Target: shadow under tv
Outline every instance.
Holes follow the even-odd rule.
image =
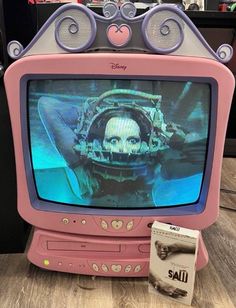
[[[45,269],[83,274],[109,276],[148,276],[151,226],[155,220],[201,231],[214,223],[218,216],[221,167],[226,129],[235,82],[234,76],[224,64],[232,58],[232,47],[224,43],[215,53],[210,47],[194,25],[182,11],[170,5],[158,6],[139,16],[135,16],[136,10],[132,3],[124,3],[120,8],[114,3],[106,3],[104,7],[104,17],[96,14],[83,5],[68,4],[61,7],[53,14],[28,46],[24,48],[16,41],[9,42],[8,49],[10,56],[16,60],[8,69],[5,75],[5,82],[13,132],[16,159],[18,194],[18,211],[23,218],[35,227],[32,241],[28,253],[28,260]],[[201,269],[207,264],[208,256],[203,240],[200,236],[196,269]]]

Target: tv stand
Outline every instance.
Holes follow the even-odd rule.
[[[42,268],[50,270],[80,274],[102,276],[144,277],[148,276],[149,268],[150,242],[150,237],[126,238],[114,238],[72,235],[57,232],[53,232],[39,229],[35,229],[31,245],[28,252],[28,259],[34,264]],[[196,265],[197,270],[202,269],[208,262],[208,254],[201,235],[200,237],[198,255]]]

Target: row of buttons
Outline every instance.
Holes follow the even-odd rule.
[[[116,230],[117,230],[121,229],[124,225],[124,222],[121,220],[112,220],[111,223],[111,227]],[[133,219],[126,224],[126,230],[130,231],[131,230],[133,229],[134,225]],[[107,230],[109,226],[108,222],[103,219],[102,219],[100,224],[101,224],[102,229]],[[67,218],[63,218],[62,221],[65,224],[69,224],[70,220]],[[85,219],[81,220],[81,222],[84,226],[86,224],[86,220]]]
[[[123,267],[119,264],[112,264],[111,266],[111,270],[116,273],[117,273],[121,272],[122,268]],[[102,263],[101,268],[104,272],[108,272],[109,271],[109,267],[105,264],[103,264]],[[124,272],[128,273],[129,272],[132,270],[132,266],[130,265],[126,265],[124,269]],[[133,269],[135,273],[137,273],[141,271],[141,265],[136,265]],[[97,272],[100,270],[98,265],[95,263],[93,263],[92,266],[93,270]]]
[[[66,225],[70,223],[70,219],[65,217],[61,219],[62,223]],[[81,224],[85,225],[87,222],[85,219],[82,219],[81,222]],[[73,223],[76,223],[76,220],[73,220]]]
[[[74,265],[71,263],[64,262],[66,263],[64,263],[60,261],[58,262],[57,263],[58,266],[62,266],[62,265],[71,267]],[[50,261],[47,259],[43,259],[43,264],[44,266],[48,266],[50,265]],[[86,264],[79,264],[79,267],[83,267],[84,269],[85,265]],[[55,264],[55,262],[52,263]]]
[[[124,222],[121,220],[112,220],[111,223],[111,227],[115,230],[119,230],[124,226]],[[126,225],[126,230],[129,231],[133,229],[134,225],[133,219],[132,221],[129,221]],[[101,224],[102,229],[107,230],[109,226],[109,224],[103,219],[102,219],[100,224]]]
[[[119,230],[124,226],[124,222],[121,220],[112,220],[111,223],[111,227],[115,230]],[[102,229],[106,230],[110,227],[109,226],[108,222],[103,219],[102,219],[100,224],[102,228]],[[132,220],[128,222],[125,227],[127,231],[133,230],[134,224],[133,220]],[[70,220],[68,218],[64,217],[62,220],[63,224],[65,224],[65,225],[70,223]],[[81,222],[84,225],[88,222],[84,219],[82,219]],[[73,222],[75,222],[74,220]]]
[[[131,272],[132,270],[136,273],[140,272],[142,268],[139,264],[133,267],[129,264],[124,267],[124,272],[127,273]],[[112,264],[110,268],[112,272],[117,273],[121,272],[122,270],[122,266],[119,264]],[[101,267],[102,271],[106,273],[107,272],[109,272],[109,266],[105,264],[102,264]],[[95,262],[94,264],[93,262],[92,267],[95,272],[99,272],[100,268],[99,267]],[[45,266],[49,266],[50,264],[49,260],[44,258],[43,263]],[[61,267],[63,264],[63,263],[59,261],[57,264]],[[68,263],[69,267],[72,267],[73,264],[72,263]],[[80,264],[79,267],[85,267],[85,265],[84,264]]]

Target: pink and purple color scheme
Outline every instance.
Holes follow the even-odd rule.
[[[23,218],[35,227],[34,233],[28,256],[31,262],[45,269],[83,274],[109,276],[147,276],[150,247],[150,227],[155,220],[188,228],[202,230],[214,223],[218,216],[221,166],[226,128],[234,87],[234,78],[230,71],[217,60],[230,58],[231,49],[226,45],[215,55],[194,26],[181,11],[168,5],[153,9],[139,17],[128,16],[126,7],[114,12],[114,3],[110,3],[110,15],[105,18],[97,15],[81,5],[65,5],[53,15],[30,45],[24,50],[15,51],[19,43],[14,41],[9,44],[9,53],[19,59],[9,67],[5,75],[5,82],[12,124],[16,159],[18,194],[18,211]],[[208,255],[201,236],[196,267],[198,271],[208,263]],[[187,37],[191,31],[202,50],[185,52]],[[158,27],[163,40],[172,34],[171,22],[174,26],[173,47],[167,41],[158,47],[155,38]],[[68,26],[71,36],[77,35],[78,45],[68,43],[65,32]],[[52,41],[49,52],[42,45],[43,39],[47,45],[50,37]],[[179,41],[175,40],[178,32],[182,33]],[[158,16],[165,16],[165,21],[160,21]],[[85,24],[75,24],[82,19]],[[140,38],[136,37],[138,25]],[[86,23],[90,23],[91,34]],[[49,37],[54,30],[56,36]]]

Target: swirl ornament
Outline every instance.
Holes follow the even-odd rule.
[[[150,17],[149,13],[144,19],[142,26],[142,34],[143,32],[145,42],[149,48],[155,52],[163,54],[167,54],[173,52],[179,48],[183,42],[184,39],[183,24],[178,16],[167,10],[162,10],[154,13]]]
[[[20,58],[24,48],[23,47],[20,42],[13,40],[15,41],[12,41],[8,44],[7,49],[9,55],[12,59],[16,59]]]
[[[72,23],[69,27],[69,31],[71,34],[75,34],[79,31],[79,27],[77,23],[76,22]]]
[[[225,44],[221,45],[217,50],[216,53],[219,58],[219,61],[223,63],[227,63],[232,58],[233,54],[233,50],[232,46],[231,46],[227,44]]]
[[[96,23],[94,17],[81,9],[77,10],[71,11],[69,16],[63,16],[56,22],[55,37],[57,44],[63,49],[70,52],[80,52],[88,48],[93,42],[95,38],[96,34]]]
[[[196,27],[185,13],[184,13],[175,6],[167,4],[158,5],[141,15],[136,16],[136,8],[134,4],[130,2],[125,2],[120,6],[114,2],[105,2],[103,9],[104,16],[99,15],[82,4],[66,4],[60,7],[46,22],[25,49],[19,42],[13,41],[8,44],[8,53],[11,58],[18,59],[24,56],[65,53],[75,53],[87,51],[91,52],[99,50],[119,50],[124,47],[131,52],[135,51],[150,52],[158,54],[168,54],[182,56],[199,57],[212,59],[224,63],[228,62],[233,56],[233,48],[227,44],[220,46],[216,52],[212,49]]]
[[[131,2],[127,2],[125,3],[121,6],[120,11],[122,17],[127,20],[131,20],[135,17],[137,9],[136,9],[135,5]]]
[[[111,19],[115,18],[118,14],[119,12],[119,8],[117,4],[113,2],[109,2],[105,3],[103,8],[103,12],[104,18],[105,16],[108,20]]]

